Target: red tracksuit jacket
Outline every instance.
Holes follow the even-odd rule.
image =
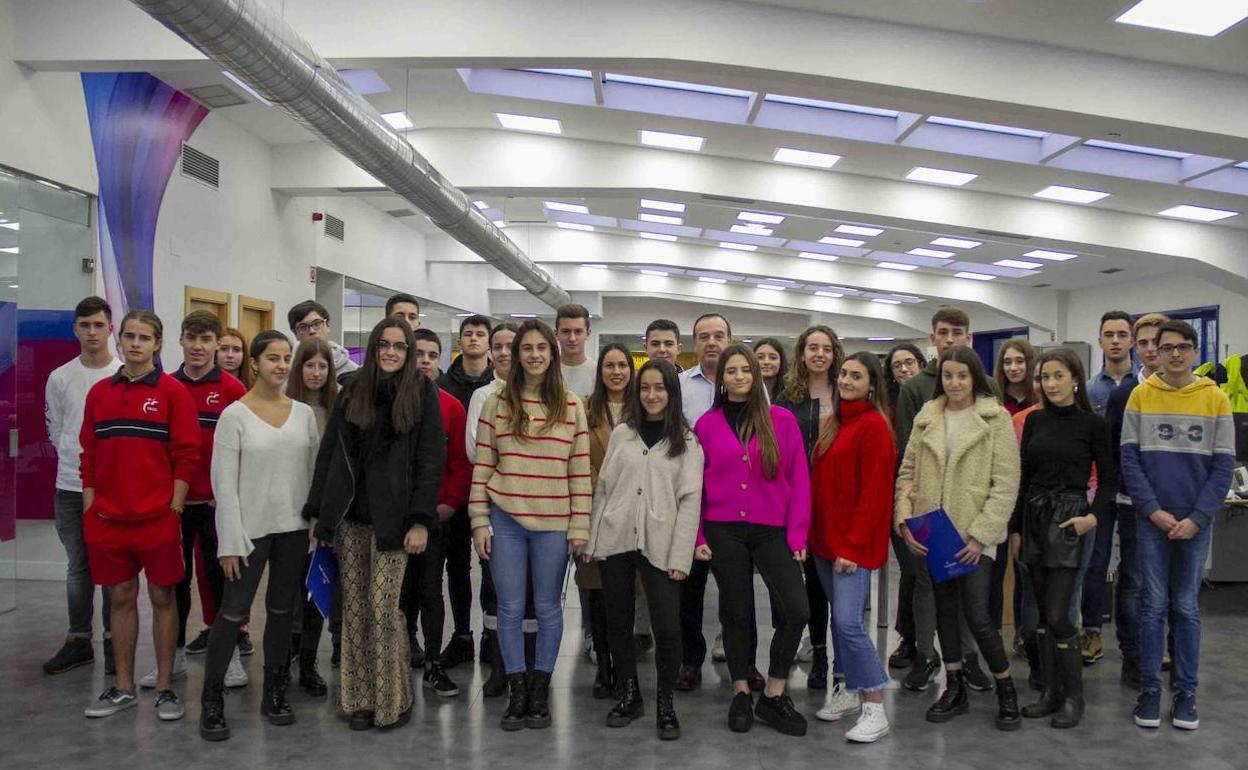
[[[466,426],[466,411],[461,402],[447,391],[439,388],[438,392],[444,428],[448,435],[447,450],[447,460],[437,501],[439,505],[446,505],[457,511],[465,509],[467,505],[471,484],[473,469],[467,458],[464,438]]]
[[[246,394],[246,387],[236,378],[215,365],[210,372],[198,380],[193,380],[185,374],[182,366],[171,376],[183,385],[194,401],[200,427],[199,458],[194,475],[191,479],[187,503],[204,503],[213,501],[211,478],[212,455],[216,426],[220,415],[225,408]]]

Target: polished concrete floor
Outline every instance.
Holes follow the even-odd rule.
[[[81,711],[106,685],[101,663],[55,677],[42,675],[39,664],[58,647],[64,623],[64,587],[52,582],[18,582],[18,610],[0,616],[0,768],[232,768],[431,767],[482,768],[831,768],[844,761],[856,768],[1120,768],[1183,767],[1193,769],[1248,768],[1248,734],[1242,722],[1248,710],[1248,586],[1223,585],[1205,592],[1200,707],[1202,728],[1193,734],[1168,727],[1150,732],[1133,727],[1129,717],[1135,694],[1118,684],[1118,656],[1112,640],[1104,661],[1085,670],[1089,709],[1084,723],[1074,731],[1056,731],[1033,721],[1014,734],[998,733],[992,726],[994,699],[990,693],[974,693],[971,713],[943,726],[927,724],[922,715],[938,691],[916,694],[892,686],[885,697],[894,732],[870,747],[847,744],[842,736],[851,723],[824,724],[812,719],[823,694],[806,691],[804,666],[792,678],[794,702],[812,718],[805,738],[788,738],[758,724],[750,734],[732,734],[725,725],[728,694],[724,664],[707,663],[702,691],[677,695],[684,736],[672,744],[655,739],[652,710],[653,666],[648,654],[641,667],[648,715],[624,730],[602,725],[608,703],[591,699],[592,669],[580,652],[579,612],[571,595],[562,654],[554,680],[552,729],[504,734],[496,724],[504,703],[481,697],[482,669],[462,665],[451,673],[463,690],[459,698],[441,699],[419,689],[412,724],[390,733],[350,732],[329,699],[313,699],[292,687],[297,723],[277,728],[260,722],[258,707],[261,654],[244,659],[253,683],[226,698],[233,738],[225,743],[205,744],[196,733],[203,658],[191,658],[189,677],[175,686],[189,708],[185,721],[163,724],[156,719],[151,691],[142,694],[140,706],[109,719],[86,720]],[[138,654],[140,674],[153,664],[150,642],[142,640]],[[328,641],[322,644],[322,671],[330,678]],[[714,611],[707,611],[707,637],[714,635]],[[258,640],[263,616],[259,611],[253,632]],[[716,606],[712,581],[707,608]],[[192,615],[192,634],[198,627],[197,612]],[[760,583],[759,605],[767,601]],[[765,646],[770,629],[760,629]]]

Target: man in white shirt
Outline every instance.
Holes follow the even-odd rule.
[[[67,555],[66,587],[69,621],[69,631],[62,647],[55,656],[43,664],[45,674],[59,674],[94,662],[92,631],[95,588],[91,576],[83,533],[83,499],[79,465],[81,449],[79,438],[87,392],[98,382],[115,374],[121,364],[112,351],[113,329],[110,307],[105,300],[92,295],[79,302],[75,309],[73,332],[80,345],[80,355],[54,370],[47,380],[45,391],[45,418],[48,435],[57,452],[58,463],[54,504],[56,529]],[[106,674],[114,673],[110,628],[110,605],[107,591],[103,591],[104,656]]]
[[[567,304],[557,309],[555,329],[559,344],[561,369],[567,390],[587,400],[594,388],[596,380],[595,363],[587,357],[586,348],[590,332],[590,315],[588,309],[578,304]]]

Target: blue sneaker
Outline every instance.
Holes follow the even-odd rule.
[[[1199,726],[1199,720],[1196,707],[1196,698],[1194,693],[1179,693],[1174,696],[1172,707],[1171,719],[1173,727],[1186,730],[1196,730]]]
[[[1133,713],[1134,723],[1138,726],[1148,728],[1158,728],[1161,722],[1160,713],[1160,705],[1161,693],[1154,691],[1145,691],[1138,696],[1137,703]]]

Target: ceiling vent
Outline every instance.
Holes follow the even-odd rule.
[[[182,143],[181,172],[183,176],[193,179],[215,189],[219,189],[220,162],[215,158],[184,143]]]
[[[1018,241],[1027,241],[1031,240],[1031,236],[1026,236],[1010,233],[987,230],[976,230],[976,234],[991,238],[1001,238]]]
[[[400,208],[402,209],[387,210],[386,213],[395,218],[404,218],[414,216],[416,212],[414,210],[407,208]]]
[[[1099,272],[1103,274],[1109,275],[1121,272],[1124,270],[1121,268],[1109,268],[1099,271]]]
[[[185,93],[208,108],[221,108],[246,104],[247,101],[223,85],[214,85],[183,89]]]
[[[345,222],[341,219],[327,212],[324,217],[324,234],[328,237],[341,241],[345,241]]]

